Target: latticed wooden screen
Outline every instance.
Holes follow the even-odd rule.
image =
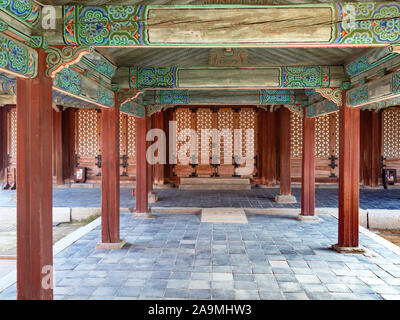
[[[120,155],[122,155],[126,154],[127,149],[126,146],[126,127],[127,115],[120,113],[119,126],[119,141],[120,151]]]
[[[334,129],[332,135],[334,135],[334,150],[331,150],[332,154],[336,157],[338,158],[339,156],[339,112],[337,112],[330,115],[333,117]]]
[[[291,144],[290,142],[291,150],[291,157],[294,158],[301,158],[302,156],[302,117],[298,114],[295,112],[291,112],[290,115],[290,136]]]
[[[127,115],[127,156],[131,158],[135,158],[136,156],[136,126],[135,117],[133,116]]]
[[[191,138],[187,136],[187,131],[185,132],[186,129],[192,129],[192,113],[190,109],[184,108],[180,108],[176,110],[177,134],[177,151],[182,150],[182,146],[186,144],[189,140]],[[185,155],[186,157],[190,157],[190,148],[187,149]],[[179,162],[179,155],[178,157],[178,164]]]
[[[17,153],[17,109],[15,108],[11,108],[9,112],[9,117],[10,121],[9,122],[9,155],[12,157],[16,157]]]
[[[203,159],[207,159],[207,163],[209,163],[209,160],[212,155],[212,146],[210,143],[211,138],[210,134],[213,127],[213,114],[211,109],[205,108],[199,108],[196,113],[196,131],[198,135],[198,156],[199,154],[198,162],[200,163]]]
[[[248,108],[244,108],[239,111],[239,118],[238,129],[242,129],[242,157],[250,156],[255,154],[255,148],[256,126],[256,110]],[[252,130],[253,134],[248,136],[245,131],[249,129]]]
[[[392,108],[391,109],[387,109],[383,111],[383,154],[385,158],[390,159],[396,159],[400,158],[400,108]]]
[[[330,149],[330,118],[329,120],[330,115],[326,115],[315,118],[315,156],[318,158],[328,158],[331,156]]]
[[[231,155],[231,158],[227,164],[232,164],[233,148],[234,113],[232,109],[218,109],[217,129],[221,132],[220,149],[220,163],[225,164],[224,160],[225,152]],[[224,142],[227,141],[227,143]]]
[[[100,114],[94,109],[81,109],[77,111],[78,119],[78,126],[77,139],[78,137],[77,151],[76,153],[81,157],[95,157],[100,154],[99,141],[99,136]]]

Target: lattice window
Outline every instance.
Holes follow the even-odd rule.
[[[298,114],[295,112],[290,112],[290,133],[291,153],[291,157],[294,158],[302,158],[302,117]]]
[[[9,142],[10,148],[9,152],[11,157],[16,157],[17,151],[17,109],[15,108],[11,108],[10,111],[10,127],[9,131],[10,133]]]
[[[78,112],[78,147],[77,154],[81,157],[96,157],[99,153],[99,138],[98,134],[99,116],[97,110],[93,109],[80,109]]]
[[[335,117],[334,121],[335,125],[334,133],[335,131],[335,149],[334,156],[338,158],[339,156],[339,112],[338,112],[331,114]]]
[[[135,117],[128,114],[127,119],[127,156],[130,158],[135,158],[136,156],[136,126]]]
[[[186,144],[190,139],[184,131],[184,130],[188,129],[192,129],[192,111],[189,109],[185,108],[181,108],[176,110],[176,119],[177,125],[176,123],[177,129],[176,127],[177,133],[177,151],[179,152],[182,148],[182,146]],[[190,148],[188,148],[185,155],[183,156],[190,157]],[[184,138],[186,135],[186,141]],[[178,163],[179,161],[179,155],[178,157]]]
[[[126,135],[126,133],[124,131],[124,123],[126,120],[126,115],[122,113],[120,113],[119,126],[119,141],[120,151],[120,155],[124,155],[126,150],[125,151],[125,147],[124,140],[125,142],[124,135]]]
[[[227,163],[224,162],[224,154],[226,150],[227,155],[233,155],[233,145],[234,115],[232,109],[225,110],[223,109],[218,111],[218,120],[217,129],[221,132],[220,150],[220,154],[221,164],[232,164],[232,159]],[[225,146],[225,138],[228,143]],[[229,130],[229,134],[228,131],[226,131]]]
[[[396,108],[391,109],[383,110],[383,151],[384,155],[387,159],[400,158],[400,109]]]
[[[326,115],[315,118],[315,156],[319,158],[328,158],[331,156],[330,151],[330,132],[329,127],[330,123],[329,119],[329,115]]]
[[[239,119],[238,128],[242,130],[242,156],[244,157],[248,156],[255,155],[255,145],[256,115],[256,111],[253,109],[241,109],[239,112]],[[246,129],[253,129],[253,135],[248,137],[247,138]]]
[[[198,151],[199,157],[198,161],[200,162],[204,159],[209,159],[212,155],[212,137],[211,137],[213,125],[212,112],[209,108],[199,108],[196,113],[196,130],[198,137]],[[202,145],[203,141],[202,137],[208,142],[205,142],[207,147],[203,148]],[[207,148],[208,150],[208,158],[207,155]],[[207,133],[207,130],[211,130]]]

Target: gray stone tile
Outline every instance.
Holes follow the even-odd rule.
[[[234,300],[235,298],[234,290],[231,290],[215,289],[213,287],[212,292],[212,299],[219,300]]]
[[[279,291],[259,290],[259,295],[261,300],[284,300],[284,298],[281,292]]]
[[[283,294],[286,300],[309,300],[309,298],[305,292],[303,291],[299,292],[284,292]]]
[[[247,290],[235,290],[235,299],[238,300],[259,300],[260,298],[260,297],[257,290],[251,290],[253,291]]]
[[[209,289],[190,289],[189,292],[189,299],[198,300],[211,299],[211,290]]]

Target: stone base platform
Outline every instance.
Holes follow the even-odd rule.
[[[250,179],[246,178],[181,178],[179,188],[181,190],[251,190]]]

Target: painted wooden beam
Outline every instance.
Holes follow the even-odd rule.
[[[36,51],[16,40],[0,32],[0,71],[10,74],[14,76],[25,78],[33,78],[37,75],[38,61],[38,55]]]
[[[132,101],[128,101],[121,105],[121,112],[124,113],[135,116],[136,117],[142,118],[146,117],[146,107],[131,100]]]
[[[400,10],[400,4],[393,2],[372,2],[367,6],[363,7],[346,3],[298,4],[281,6],[217,5],[160,5],[119,6],[107,5],[93,6],[71,5],[64,6],[64,39],[66,44],[73,45],[108,46],[222,46],[226,47],[253,46],[330,46],[334,45],[343,46],[367,46],[394,43],[400,40],[399,20],[392,15]]]
[[[372,50],[360,57],[344,65],[345,73],[351,78],[352,83],[360,81],[363,78],[368,78],[371,74],[375,74],[384,67],[391,65],[398,64],[400,59],[393,59],[399,56],[395,51],[395,46],[389,44],[389,46],[378,48]]]
[[[400,96],[400,71],[398,71],[384,76],[380,78],[369,82],[363,85],[347,91],[346,100],[348,106],[355,107],[363,107],[368,108],[369,105],[376,103],[383,103],[386,101],[392,101]]]
[[[341,66],[297,66],[293,67],[287,66],[281,67],[165,67],[161,68],[155,67],[131,67],[129,73],[129,88],[146,89],[150,88],[155,89],[176,88],[180,89],[229,88],[240,88],[244,89],[249,88],[259,89],[264,88],[311,88],[340,87],[343,81],[347,79]]]
[[[306,110],[305,114],[307,118],[312,118],[323,115],[339,111],[339,107],[333,101],[325,99],[325,100],[318,102],[315,103],[307,107],[306,106]]]
[[[63,68],[60,72],[56,73],[53,82],[53,86],[54,90],[59,91],[67,95],[70,95],[77,98],[88,102],[98,106],[99,107],[113,107],[115,103],[115,99],[113,91],[104,87],[100,85],[96,82],[74,71],[70,68]]]
[[[57,74],[53,80],[53,104],[69,107],[84,108],[112,107],[114,102],[114,92],[100,85],[94,81],[68,68],[64,68],[61,72]],[[16,94],[16,80],[5,75],[0,74],[0,94],[4,94],[15,98]]]
[[[196,105],[241,105],[245,104],[268,105],[297,104],[305,104],[307,101],[307,97],[301,94],[297,93],[292,89],[273,89],[251,90],[181,90],[177,89],[173,90],[168,89],[164,90],[147,90],[143,100],[147,105],[185,105],[189,104]]]
[[[38,22],[40,14],[41,8],[38,4],[31,0],[23,0],[25,1],[17,0],[9,0],[5,1],[0,1],[0,10],[8,15],[12,18],[18,21],[31,28]]]

